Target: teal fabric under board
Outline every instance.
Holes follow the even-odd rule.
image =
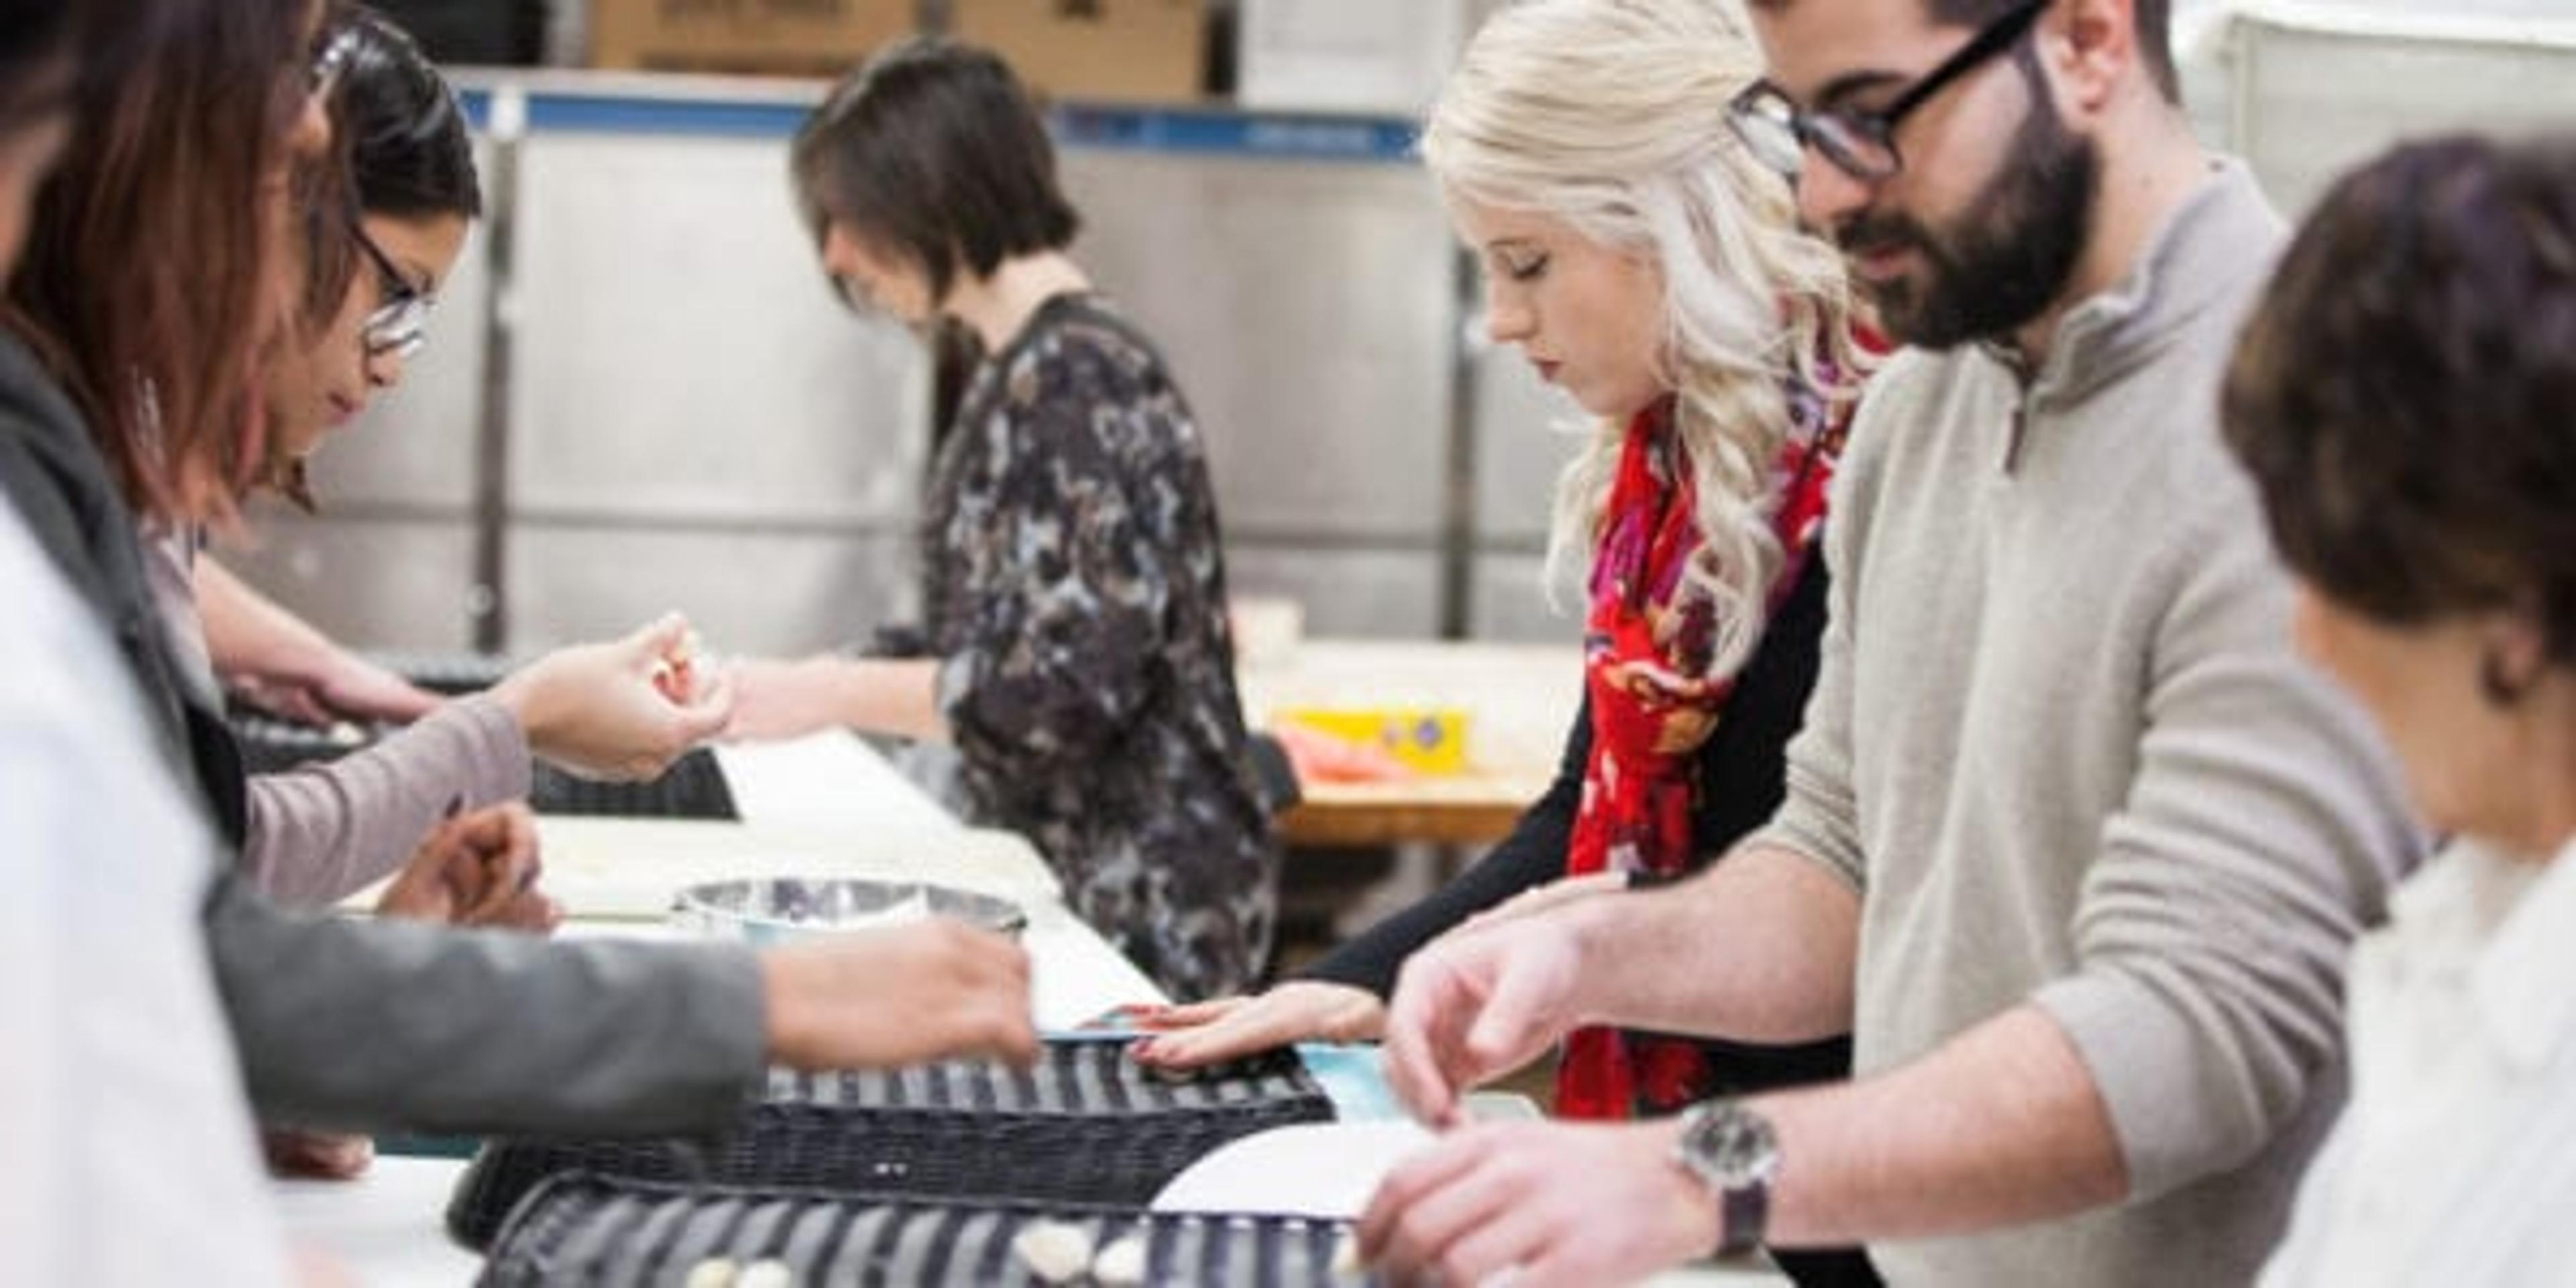
[[[1407,1117],[1384,1077],[1380,1048],[1374,1044],[1351,1045],[1299,1044],[1296,1051],[1332,1102],[1338,1119],[1352,1122],[1391,1121]]]

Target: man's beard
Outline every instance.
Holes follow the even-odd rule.
[[[1858,283],[1877,310],[1883,330],[1900,342],[1937,350],[2007,334],[2038,318],[2060,299],[2090,235],[2101,170],[2096,142],[2067,130],[2035,74],[2030,78],[2033,104],[2009,146],[2001,167],[1953,226],[1937,234],[1906,215],[1864,213],[1835,229],[1836,242],[1851,256],[1903,247],[1917,251],[1921,264],[1913,275]]]

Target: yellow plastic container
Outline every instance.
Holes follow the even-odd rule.
[[[1273,712],[1274,723],[1292,723],[1358,743],[1377,745],[1401,762],[1426,775],[1455,775],[1467,769],[1466,745],[1468,712],[1452,707],[1371,706],[1367,707],[1287,707]]]

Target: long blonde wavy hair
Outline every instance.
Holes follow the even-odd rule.
[[[1674,395],[1676,438],[1695,482],[1701,546],[1684,584],[1713,605],[1716,630],[1710,676],[1731,676],[1749,660],[1765,628],[1768,593],[1784,557],[1770,525],[1774,465],[1792,428],[1789,389],[1795,383],[1834,403],[1854,397],[1860,364],[1850,338],[1850,294],[1837,251],[1800,230],[1789,184],[1750,156],[1726,125],[1729,102],[1762,72],[1761,58],[1737,0],[1531,0],[1502,9],[1479,30],[1433,109],[1420,149],[1446,199],[1557,219],[1588,241],[1648,260],[1659,272],[1664,312],[1657,374]],[[1590,566],[1627,424],[1607,421],[1584,429],[1585,445],[1558,483],[1545,573],[1552,595]]]

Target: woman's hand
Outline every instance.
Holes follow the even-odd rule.
[[[271,714],[324,729],[345,720],[406,725],[433,711],[443,700],[392,672],[334,646],[312,655],[286,658],[274,666],[227,672],[225,687]]]
[[[227,686],[273,714],[324,728],[346,720],[408,724],[436,707],[441,699],[383,668],[362,659],[234,576],[212,557],[198,558],[193,577],[209,657]]]
[[[1289,981],[1257,995],[1232,997],[1173,1007],[1139,1009],[1131,1014],[1132,1023],[1153,1033],[1130,1047],[1131,1056],[1141,1063],[1160,1068],[1185,1069],[1236,1059],[1302,1041],[1349,1043],[1374,1041],[1382,1037],[1386,1012],[1382,1000],[1361,988],[1317,981]]]
[[[559,649],[511,675],[492,691],[517,719],[535,753],[574,772],[600,778],[642,781],[661,776],[680,755],[724,729],[734,710],[733,689],[724,669],[699,660],[687,621],[675,613],[619,641]]]
[[[561,920],[561,907],[536,888],[542,870],[532,816],[524,805],[509,804],[447,821],[432,834],[378,899],[378,916],[460,925],[549,933]]]

